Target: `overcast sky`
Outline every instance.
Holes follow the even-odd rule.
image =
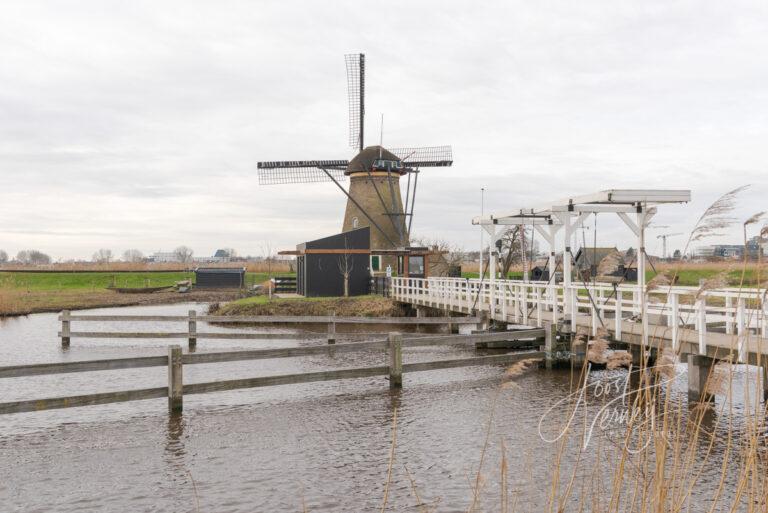
[[[480,188],[486,186],[486,212],[537,205],[559,197],[612,188],[691,188],[694,200],[689,206],[662,208],[656,220],[675,232],[686,232],[704,208],[725,191],[751,182],[736,214],[743,218],[768,207],[768,2],[662,1],[431,2],[149,1],[40,2],[27,0],[0,3],[0,247],[12,255],[25,248],[38,248],[59,259],[89,257],[97,248],[137,248],[147,253],[186,244],[203,256],[220,247],[235,247],[242,254],[261,254],[265,245],[280,249],[340,231],[345,199],[333,184],[259,187],[256,172],[257,160],[349,158],[344,53],[367,53],[367,143],[377,143],[380,113],[384,113],[384,145],[453,145],[454,168],[425,170],[420,176],[413,233],[448,240],[475,250],[480,234],[469,222],[480,211]],[[598,218],[598,245],[632,245],[628,230],[605,214]],[[661,252],[653,235],[648,251]]]

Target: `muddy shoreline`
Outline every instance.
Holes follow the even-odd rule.
[[[59,312],[63,310],[78,310],[122,306],[154,305],[193,302],[220,303],[234,300],[243,297],[239,291],[221,290],[194,290],[187,293],[169,292],[159,292],[139,294],[123,294],[112,291],[103,290],[89,291],[64,291],[60,292],[42,291],[21,292],[0,297],[0,318],[24,316],[36,313]]]

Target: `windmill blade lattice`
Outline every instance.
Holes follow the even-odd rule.
[[[347,76],[348,93],[349,115],[349,146],[362,151],[364,144],[365,83],[365,54],[347,54],[345,57]]]
[[[258,162],[258,177],[259,185],[270,185],[327,182],[333,181],[323,170],[324,168],[336,181],[344,181],[346,177],[344,171],[348,164],[348,160],[314,160],[310,161],[282,161]]]
[[[389,150],[399,158],[407,167],[447,167],[452,166],[453,161],[452,156],[452,150],[451,146],[435,146],[431,147],[414,147],[390,148]]]

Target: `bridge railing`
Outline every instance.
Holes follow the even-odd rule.
[[[492,319],[542,326],[543,311],[553,321],[566,314],[570,317],[581,315],[591,316],[593,333],[603,323],[620,339],[625,321],[639,321],[641,309],[641,294],[636,284],[617,285],[601,283],[576,284],[566,288],[562,285],[538,281],[443,278],[424,278],[392,278],[393,297],[404,301],[427,302],[436,307],[467,312],[487,311]],[[684,286],[666,286],[646,291],[647,313],[654,318],[653,324],[670,327],[673,348],[678,348],[681,328],[693,329],[698,333],[699,351],[705,352],[707,329],[718,327],[727,334],[744,335],[754,333],[764,338],[768,337],[768,303],[765,289],[731,287],[708,290]]]

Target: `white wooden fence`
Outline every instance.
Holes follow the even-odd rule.
[[[639,320],[641,309],[641,295],[637,285],[581,284],[567,287],[542,281],[500,280],[451,278],[414,278],[392,277],[392,297],[400,301],[467,313],[486,311],[491,319],[541,327],[544,320],[556,322],[565,315],[571,318],[590,316],[593,333],[603,324],[614,333],[615,338],[620,339],[626,321]],[[766,289],[744,288],[727,288],[701,291],[698,287],[668,286],[646,292],[649,326],[659,325],[670,327],[673,349],[679,346],[681,328],[694,329],[698,335],[700,353],[705,354],[708,330],[718,327],[727,334],[744,337],[750,334],[764,338],[768,337],[768,305],[766,299]]]

